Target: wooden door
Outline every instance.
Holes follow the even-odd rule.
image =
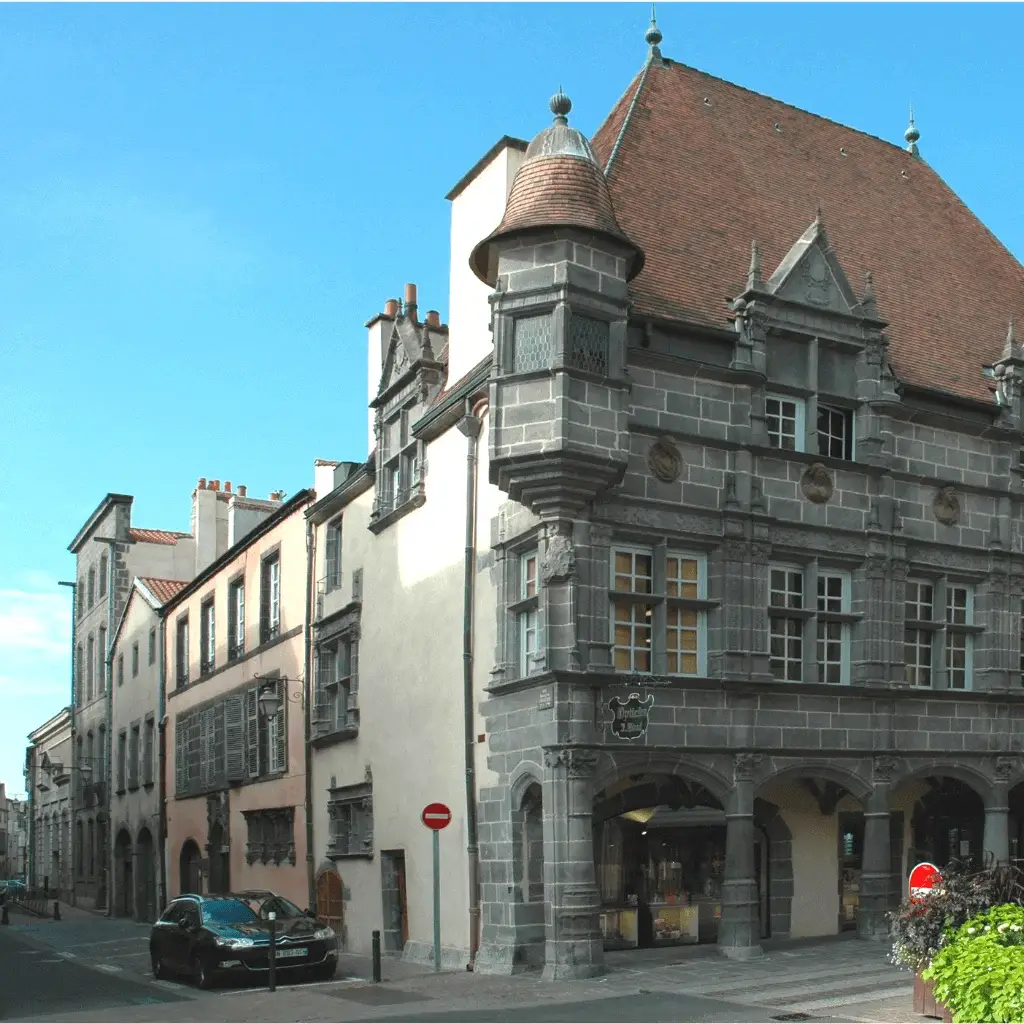
[[[406,881],[406,875],[404,853],[396,857],[396,872],[401,919],[401,936],[403,944],[408,941],[409,935],[408,927]]]
[[[324,871],[317,880],[316,891],[317,904],[316,908],[317,918],[332,928],[340,938],[342,934],[344,919],[343,886],[339,875],[334,871]]]

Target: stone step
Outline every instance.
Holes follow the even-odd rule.
[[[709,983],[686,986],[687,991],[704,996],[729,994],[732,998],[740,991],[743,997],[749,996],[759,1003],[776,1002],[790,996],[800,998],[820,992],[823,982],[827,982],[829,991],[835,991],[856,986],[892,985],[896,972],[894,968],[879,964],[838,968],[834,967],[792,972],[785,971],[770,975],[739,977]]]

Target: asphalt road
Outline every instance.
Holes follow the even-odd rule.
[[[77,963],[72,959],[61,957],[52,949],[33,943],[16,933],[0,929],[0,1020],[13,1020],[79,1011],[114,1009],[121,1007],[180,1002],[185,998],[165,989]]]

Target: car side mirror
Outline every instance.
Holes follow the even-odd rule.
[[[190,922],[183,919],[178,921],[178,926],[181,930],[186,931],[191,930]]]

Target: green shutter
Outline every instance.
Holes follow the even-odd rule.
[[[246,776],[246,758],[244,704],[242,693],[228,696],[224,705],[226,772],[228,782],[241,782]]]

